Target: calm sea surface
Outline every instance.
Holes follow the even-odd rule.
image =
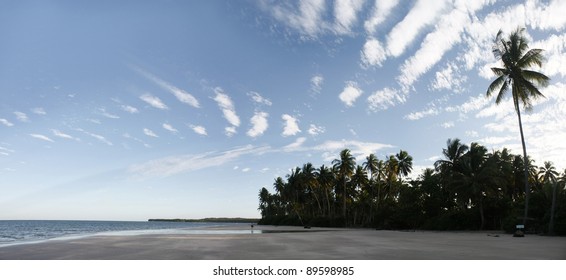
[[[124,235],[133,234],[164,233],[175,233],[173,232],[189,229],[196,229],[213,226],[226,225],[222,223],[203,223],[181,222],[131,222],[109,221],[71,221],[17,220],[12,221],[6,220],[0,220],[0,247],[16,244],[38,242],[50,239],[56,239],[80,237],[104,233],[104,234],[110,234]]]

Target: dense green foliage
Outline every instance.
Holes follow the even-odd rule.
[[[517,223],[521,223],[525,195],[523,177],[523,156],[511,154],[507,149],[490,152],[480,144],[474,142],[469,146],[463,144],[457,139],[449,139],[442,158],[436,162],[434,168],[425,169],[416,179],[406,179],[412,170],[412,158],[405,150],[379,161],[373,153],[359,166],[349,150],[343,150],[331,166],[323,165],[316,169],[310,162],[291,171],[285,178],[277,177],[273,183],[274,193],[263,187],[259,193],[259,207],[262,217],[260,224],[284,225],[371,227],[382,229],[478,230],[482,229],[513,231]],[[527,159],[528,165],[531,203],[527,226],[529,231],[545,233],[549,230],[553,193],[555,188],[554,231],[558,234],[566,234],[566,169],[560,175],[549,161],[537,168],[532,160]]]

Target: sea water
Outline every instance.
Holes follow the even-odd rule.
[[[45,220],[0,220],[0,247],[18,244],[39,242],[47,240],[55,239],[76,238],[99,234],[125,235],[132,234],[165,233],[172,233],[194,229],[199,229],[214,226],[227,225],[223,223],[174,222],[140,222],[106,221],[67,221]]]

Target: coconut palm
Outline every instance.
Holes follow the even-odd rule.
[[[545,74],[527,69],[533,66],[541,66],[544,59],[542,53],[543,49],[528,49],[528,41],[524,33],[525,28],[518,28],[506,37],[501,30],[497,33],[493,48],[493,52],[496,58],[501,60],[503,67],[495,67],[490,69],[498,76],[489,86],[486,95],[490,98],[493,94],[497,94],[496,100],[496,104],[500,104],[509,90],[511,91],[513,102],[518,118],[524,160],[525,194],[525,210],[523,220],[523,224],[525,224],[528,216],[528,202],[529,194],[527,154],[522,125],[520,105],[527,111],[532,109],[532,100],[544,96],[537,87],[548,85],[549,79]]]
[[[400,152],[395,155],[395,156],[397,160],[397,174],[399,178],[400,181],[402,177],[406,177],[407,176],[411,173],[412,169],[412,162],[413,158],[409,155],[407,151],[400,150]]]
[[[343,217],[346,218],[346,213],[347,205],[346,207],[347,197],[347,183],[353,174],[356,165],[355,161],[355,157],[351,155],[351,151],[349,149],[345,149],[340,152],[340,158],[332,161],[334,167],[338,173],[338,177],[342,185],[343,211]]]
[[[554,234],[554,216],[556,200],[557,177],[560,174],[556,170],[551,161],[544,162],[544,166],[539,168],[539,175],[543,183],[552,183],[552,195],[551,212],[549,226],[549,234]]]

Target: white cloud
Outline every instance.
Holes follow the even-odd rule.
[[[237,133],[236,128],[236,127],[231,126],[233,127],[225,127],[225,135],[229,137],[230,137],[236,134]]]
[[[265,98],[258,93],[253,91],[252,91],[247,94],[247,95],[252,98],[252,100],[256,103],[261,105],[261,104],[269,106],[273,105],[272,104],[272,103],[269,99]]]
[[[476,111],[481,109],[487,106],[491,103],[494,103],[493,98],[487,98],[485,94],[478,94],[480,95],[470,97],[467,102],[457,106],[450,106],[445,109],[448,112],[458,112],[466,114],[472,111]]]
[[[310,126],[308,130],[308,132],[310,135],[315,136],[321,134],[325,132],[325,128],[321,126],[317,126],[313,124],[310,124]]]
[[[196,133],[200,135],[206,136],[207,135],[206,128],[202,126],[192,125],[190,125],[191,129]]]
[[[302,150],[304,148],[303,145],[306,141],[307,139],[304,137],[298,137],[294,142],[283,147],[283,151],[287,152],[298,151]]]
[[[341,141],[327,141],[323,143],[312,148],[314,150],[319,151],[323,151],[325,155],[329,155],[324,160],[331,160],[336,158],[343,149],[350,149],[353,156],[355,156],[357,160],[362,160],[370,154],[375,153],[379,150],[395,147],[390,145],[386,144],[371,142],[365,142],[350,140],[343,140]]]
[[[173,133],[178,133],[178,130],[171,125],[167,123],[163,123],[162,126],[165,129]]]
[[[0,119],[0,124],[2,124],[8,127],[14,126],[14,124],[5,119],[1,118],[3,119]]]
[[[381,43],[377,39],[373,38],[368,38],[366,42],[363,47],[361,54],[362,66],[365,67],[376,66],[380,67],[387,58],[387,52]]]
[[[384,88],[384,89],[377,91],[370,96],[369,96],[367,100],[369,104],[369,109],[374,112],[387,109],[398,104],[403,104],[406,100],[405,96],[401,93],[394,89],[388,88]]]
[[[390,55],[397,57],[404,53],[404,52],[407,47],[421,32],[425,27],[435,22],[445,9],[448,3],[447,0],[432,1],[426,0],[418,0],[403,20],[396,25],[387,36],[387,48]]]
[[[291,136],[295,135],[301,131],[298,125],[298,120],[294,117],[287,114],[282,114],[282,118],[284,121],[284,128],[282,134],[284,137]]]
[[[397,0],[376,0],[371,16],[365,21],[364,25],[367,33],[372,35],[376,30],[379,25],[385,21],[390,14],[393,8],[398,5],[399,1]]]
[[[427,34],[418,51],[402,65],[400,70],[401,74],[398,78],[403,88],[407,89],[422,75],[428,71],[441,60],[445,53],[449,51],[453,46],[461,41],[461,34],[466,26],[468,26],[471,20],[468,14],[475,12],[456,8],[449,13],[442,16],[440,20],[436,25],[435,29],[432,33]]]
[[[200,107],[198,100],[194,96],[187,92],[179,88],[146,71],[139,68],[133,67],[139,73],[163,89],[169,92],[175,96],[180,102],[184,103],[196,108]]]
[[[418,120],[428,116],[438,115],[440,113],[438,109],[434,108],[429,108],[429,109],[422,111],[414,112],[407,115],[403,118],[410,120]]]
[[[29,134],[31,137],[45,141],[50,142],[54,142],[53,140],[48,137],[44,135],[38,134]]]
[[[165,177],[177,174],[219,166],[229,163],[243,156],[250,155],[261,154],[270,148],[266,146],[260,147],[249,146],[234,148],[234,149],[222,152],[210,152],[193,155],[184,155],[172,156],[149,161],[144,163],[133,165],[129,167],[129,172],[134,175],[144,178],[145,177]]]
[[[139,110],[136,108],[132,106],[126,105],[121,105],[121,109],[126,112],[133,114],[135,113],[139,113]]]
[[[445,122],[440,125],[444,128],[451,128],[455,126],[455,123],[452,121],[447,121],[449,122]]]
[[[334,31],[339,34],[349,34],[353,25],[357,22],[357,14],[363,6],[365,0],[336,0],[334,3],[334,10],[335,22]]]
[[[321,75],[316,75],[312,77],[310,81],[311,81],[311,91],[314,93],[320,93],[322,89],[322,85],[324,81],[324,77]]]
[[[240,171],[244,172],[248,172],[252,169],[248,167],[244,168]]]
[[[143,130],[144,134],[151,137],[155,137],[155,138],[159,137],[158,135],[153,132],[153,131],[147,128],[144,128]]]
[[[77,129],[77,130],[82,132],[96,139],[101,142],[106,144],[110,146],[113,146],[113,143],[108,140],[103,136],[89,132],[85,131],[81,129]]]
[[[169,109],[159,98],[146,93],[139,98],[153,107],[160,109],[165,110]]]
[[[267,119],[268,117],[268,113],[259,111],[261,112],[255,112],[254,116],[250,119],[251,125],[252,123],[252,128],[248,130],[247,135],[254,138],[260,136],[266,131],[268,127],[268,123]]]
[[[107,112],[105,108],[99,108],[98,111],[99,114],[107,118],[114,119],[119,119],[120,117],[116,115],[112,114],[108,112]]]
[[[361,96],[363,92],[357,85],[358,84],[352,81],[348,81],[350,82],[347,82],[345,87],[341,93],[340,92],[339,98],[347,107],[351,107],[353,106],[355,101]]]
[[[226,94],[225,94],[221,88],[217,87],[214,91],[216,95],[214,99],[222,111],[225,119],[230,123],[232,127],[226,129],[227,135],[234,135],[232,134],[228,134],[228,131],[234,131],[235,134],[235,128],[240,126],[240,119],[236,113],[234,105],[230,97]]]
[[[453,63],[448,63],[443,69],[435,73],[435,80],[432,82],[431,87],[434,90],[449,90],[455,92],[462,92],[462,88],[463,84],[467,81],[467,77],[462,75],[459,70],[457,66]]]
[[[45,115],[47,114],[45,110],[43,108],[39,107],[35,108],[32,108],[31,111],[36,114],[39,115]]]
[[[28,117],[25,113],[17,111],[13,113],[15,114],[17,119],[22,122],[29,122],[29,118]]]
[[[54,129],[51,130],[54,136],[55,135],[57,137],[72,140],[80,141],[80,139],[78,138],[76,138],[68,134],[66,134],[58,130]]]
[[[269,2],[271,3],[263,2],[259,3],[265,8],[271,11],[274,17],[282,23],[298,31],[302,34],[307,36],[307,38],[314,38],[328,29],[328,23],[324,22],[323,15],[326,9],[326,4],[324,0],[299,0],[299,7],[291,7],[288,3]]]
[[[146,143],[142,140],[138,138],[132,136],[127,133],[124,133],[122,136],[127,139],[131,139],[142,144],[143,146],[147,148],[151,148],[151,145],[150,145]]]

